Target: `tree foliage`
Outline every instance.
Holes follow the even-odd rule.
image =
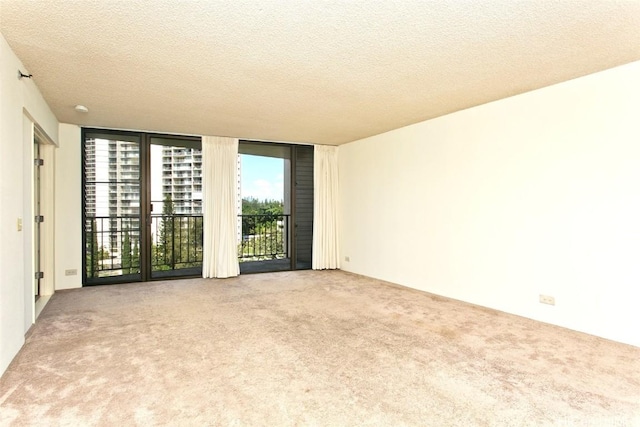
[[[134,273],[136,273],[140,271],[140,259],[139,242],[137,238],[134,242],[132,260],[132,269]]]
[[[86,256],[86,267],[88,277],[98,277],[100,262],[99,264],[100,258],[104,259],[102,251],[103,253],[104,248],[99,248],[97,238],[97,229],[96,222],[95,218],[91,220],[89,234],[90,232],[90,242],[87,238],[87,247],[85,252]]]
[[[166,195],[164,199],[162,216],[159,224],[157,245],[153,243],[151,248],[152,260],[152,269],[155,271],[170,270],[200,266],[202,258],[203,221],[201,216],[176,214],[173,202],[170,195]]]
[[[163,269],[174,269],[176,260],[174,255],[175,243],[175,211],[171,195],[167,194],[164,199],[163,206],[162,218],[159,231],[159,244],[157,249],[158,265],[165,266],[168,268],[160,268]]]
[[[242,202],[242,240],[239,244],[238,253],[242,260],[249,261],[280,258],[285,256],[285,227],[284,206],[282,201],[274,200],[260,200],[253,198],[244,198]]]
[[[121,266],[124,274],[130,274],[132,269],[132,250],[131,239],[130,234],[128,228],[124,230],[124,235],[122,240],[121,257]]]
[[[272,224],[280,218],[284,211],[284,206],[282,201],[274,200],[259,200],[255,198],[242,198],[242,235],[254,235]]]

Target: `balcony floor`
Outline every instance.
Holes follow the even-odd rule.
[[[269,260],[259,261],[250,261],[240,262],[240,270],[241,274],[261,273],[268,272],[288,271],[291,270],[291,258],[286,258],[284,259]]]

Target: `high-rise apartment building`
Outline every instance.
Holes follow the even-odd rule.
[[[137,144],[124,141],[114,141],[98,139],[87,139],[85,147],[85,174],[87,186],[85,194],[85,203],[87,216],[103,217],[112,216],[130,216],[139,215],[140,211],[139,188],[139,148]]]
[[[162,187],[163,199],[170,195],[173,205],[174,214],[198,215],[202,214],[202,151],[198,149],[170,146],[164,146],[162,152]]]
[[[197,215],[202,214],[202,193],[203,189],[202,176],[202,151],[198,149],[166,146],[162,151],[162,187],[163,199],[170,195],[172,201],[175,214]],[[237,183],[236,188],[238,204],[237,214],[242,215],[241,206],[241,156],[238,156],[237,165]]]
[[[94,227],[93,231],[96,235],[98,247],[106,249],[115,265],[120,262],[120,250],[122,246],[124,233],[129,233],[131,242],[139,241],[140,232],[140,156],[139,145],[133,142],[88,138],[85,144],[85,210],[89,227]],[[162,146],[161,166],[162,170],[161,182],[151,182],[152,187],[162,186],[162,200],[153,200],[154,204],[160,204],[160,210],[154,210],[155,215],[162,215],[162,203],[167,197],[171,198],[174,215],[202,215],[203,184],[202,179],[202,153],[201,149],[173,146]],[[241,192],[241,156],[238,156],[237,169],[237,214],[242,215]],[[239,216],[237,228],[238,238],[242,236],[242,223]],[[96,220],[91,224],[92,217]]]
[[[133,142],[88,138],[85,143],[85,210],[87,219],[92,221],[87,225],[94,228],[98,247],[108,251],[112,260],[119,261],[119,249],[122,243],[124,233],[129,233],[130,241],[137,241],[139,236],[140,219],[140,164],[139,145]]]

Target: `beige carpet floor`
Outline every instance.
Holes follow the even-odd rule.
[[[0,425],[126,426],[130,425],[313,426],[640,426],[640,349],[525,319],[342,272],[307,271],[251,275],[219,281],[198,279],[95,287],[57,293],[48,304],[17,357],[0,380]]]

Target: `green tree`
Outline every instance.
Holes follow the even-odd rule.
[[[276,200],[260,200],[253,198],[246,198],[242,200],[242,230],[243,240],[239,245],[238,254],[246,260],[258,260],[276,258],[283,256],[284,248],[283,214],[284,210],[283,202]]]
[[[86,263],[87,277],[93,278],[98,277],[99,273],[99,258],[102,254],[101,255],[102,250],[99,248],[97,238],[97,229],[96,222],[95,218],[90,221],[90,241],[87,242],[86,255]]]
[[[137,273],[141,270],[139,268],[140,266],[140,260],[139,243],[137,238],[134,242],[132,260],[132,272]]]
[[[109,252],[104,245],[100,248],[98,255],[100,261],[107,259],[111,258],[110,257],[110,253]]]
[[[186,267],[192,267],[201,265],[202,261],[203,230],[203,218],[200,216],[195,216],[191,217],[187,217],[186,220],[185,240],[186,244],[184,256],[185,255],[184,261],[187,261]]]
[[[259,200],[255,198],[243,198],[242,203],[242,213],[243,217],[242,222],[243,235],[252,235],[263,232],[267,226],[271,226],[283,214],[284,210],[283,202],[275,200]]]
[[[158,259],[160,265],[161,265],[160,269],[175,269],[175,256],[174,252],[175,246],[175,213],[172,199],[170,195],[166,195],[164,199],[162,218],[158,232],[159,236]],[[167,266],[164,268],[161,266]]]
[[[130,274],[132,269],[131,270],[132,264],[132,248],[130,234],[128,228],[124,230],[124,235],[122,243],[121,254],[121,263],[123,274]]]

